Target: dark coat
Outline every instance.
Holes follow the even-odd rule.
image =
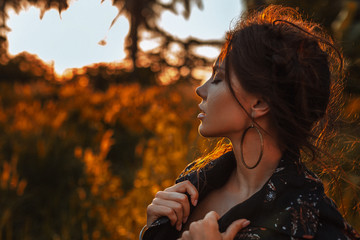
[[[238,219],[245,218],[250,220],[250,225],[239,232],[234,239],[238,240],[243,239],[281,240],[286,239],[309,239],[332,240],[360,239],[360,235],[348,224],[344,220],[333,201],[325,195],[322,182],[299,161],[299,155],[287,152],[282,157],[277,168],[264,186],[247,200],[233,207],[218,220],[220,232],[224,232],[231,223]],[[176,183],[188,180],[199,190],[199,202],[212,190],[220,187],[225,184],[232,170],[237,166],[233,152],[229,152],[212,161],[199,171],[194,171],[184,175],[184,172],[191,168],[193,164],[189,165],[179,177]],[[170,223],[168,217],[162,217],[155,221],[144,234],[143,240],[168,240],[180,238],[180,233]],[[190,203],[192,212],[194,207]]]

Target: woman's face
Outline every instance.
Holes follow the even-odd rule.
[[[218,60],[213,67],[213,73],[210,79],[208,80],[202,85],[196,89],[196,93],[203,99],[199,106],[202,112],[197,116],[201,121],[199,128],[199,133],[205,137],[227,137],[231,139],[233,137],[240,137],[244,130],[251,125],[251,120],[233,96],[229,87],[225,79],[225,68],[224,61],[220,66]],[[253,96],[245,91],[241,86],[238,80],[232,70],[230,70],[229,77],[233,88],[238,100],[246,110],[247,112],[251,114],[251,104],[255,101]]]

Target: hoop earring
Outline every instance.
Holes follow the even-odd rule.
[[[264,145],[263,141],[263,137],[259,129],[252,123],[252,125],[247,128],[244,132],[241,139],[241,145],[240,143],[241,151],[241,159],[244,166],[248,169],[253,169],[257,167],[261,160],[263,155]],[[250,128],[255,128],[258,133],[259,137],[260,137],[261,147],[260,154],[258,159],[254,166],[250,166],[246,164],[244,159],[243,152],[243,142],[246,134],[249,129],[252,129]]]

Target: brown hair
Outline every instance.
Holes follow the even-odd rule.
[[[245,13],[233,29],[228,32],[226,42],[220,54],[220,59],[225,61],[226,79],[233,94],[236,98],[229,80],[229,68],[234,71],[242,86],[247,92],[262,96],[270,108],[270,117],[278,135],[280,147],[285,150],[304,150],[314,159],[318,153],[323,151],[321,147],[330,131],[331,124],[338,115],[340,94],[342,89],[343,69],[343,58],[341,52],[336,48],[332,39],[320,26],[309,21],[304,20],[294,8],[271,5],[262,10]],[[199,168],[207,163],[212,158],[208,156],[203,159],[199,159],[195,168]],[[217,148],[211,155],[216,156],[229,150],[228,144],[223,150]]]

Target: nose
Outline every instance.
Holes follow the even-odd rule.
[[[196,94],[202,98],[202,99],[206,99],[206,83],[205,83],[200,86],[196,88]]]

